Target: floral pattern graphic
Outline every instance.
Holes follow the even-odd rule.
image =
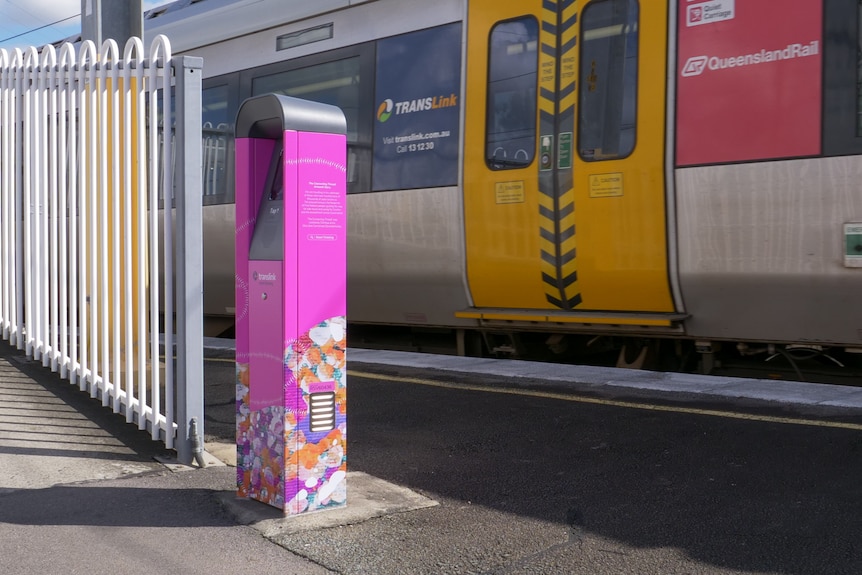
[[[346,317],[340,316],[320,323],[298,339],[287,344],[284,355],[285,395],[284,406],[274,406],[251,412],[249,400],[250,379],[249,364],[237,362],[237,479],[239,496],[256,499],[283,509],[290,515],[346,504]],[[312,431],[309,416],[310,394],[333,393],[336,411],[335,426],[321,431]]]

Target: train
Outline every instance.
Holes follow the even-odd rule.
[[[398,348],[426,350],[451,346],[452,353],[585,361],[592,356],[616,366],[711,371],[736,358],[750,357],[790,365],[801,378],[804,361],[852,368],[862,350],[862,149],[862,9],[856,0],[435,0],[180,0],[145,13],[145,37],[166,34],[175,54],[203,57],[205,315],[209,332],[229,334],[235,308],[233,170],[233,123],[241,101],[271,92],[336,105],[344,111],[348,127],[348,316],[350,337],[360,345],[378,338]]]

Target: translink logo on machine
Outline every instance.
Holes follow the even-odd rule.
[[[714,71],[729,68],[742,67],[819,55],[819,41],[813,41],[806,44],[797,43],[788,45],[785,49],[769,50],[763,49],[759,52],[732,57],[702,56],[692,57],[687,60],[681,71],[683,77],[699,76],[707,70]]]
[[[394,102],[390,99],[384,100],[378,108],[377,119],[381,122],[386,122],[393,114],[393,108],[395,115],[409,114],[417,112],[456,107],[458,104],[458,96],[453,93],[449,96],[436,96],[400,102]]]

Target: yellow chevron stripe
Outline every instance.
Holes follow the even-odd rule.
[[[545,135],[548,128],[547,116],[553,118],[556,114],[556,60],[555,56],[558,44],[557,35],[546,31],[546,26],[555,30],[557,23],[557,3],[553,2],[553,10],[543,9],[542,14],[543,25],[540,35],[541,50],[539,62],[540,86],[539,102],[540,120],[545,120],[540,127]],[[550,218],[540,217],[541,232],[539,244],[542,253],[553,258],[552,262],[546,261],[545,257],[541,257],[540,266],[546,295],[557,299],[561,297],[555,282],[559,272],[556,262],[556,246],[554,241],[549,241],[546,237],[554,238],[556,231],[556,202],[553,196],[554,187],[545,181],[539,194],[541,207],[555,215]],[[548,284],[546,277],[554,278],[555,284]]]
[[[567,229],[575,225],[576,218],[574,213],[572,213],[560,219],[560,229]]]
[[[541,250],[551,254],[554,254],[556,250],[556,246],[554,242],[546,239],[540,236],[539,245]],[[551,234],[552,238],[554,233],[553,227],[543,226],[542,225],[542,229],[547,233]]]

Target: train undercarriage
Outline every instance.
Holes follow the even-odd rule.
[[[862,384],[862,348],[832,347],[815,344],[806,344],[694,340],[683,338],[590,334],[557,333],[542,331],[471,330],[466,329],[368,325],[351,325],[347,344],[352,347],[510,359],[687,373],[721,376],[836,384],[856,386]]]

